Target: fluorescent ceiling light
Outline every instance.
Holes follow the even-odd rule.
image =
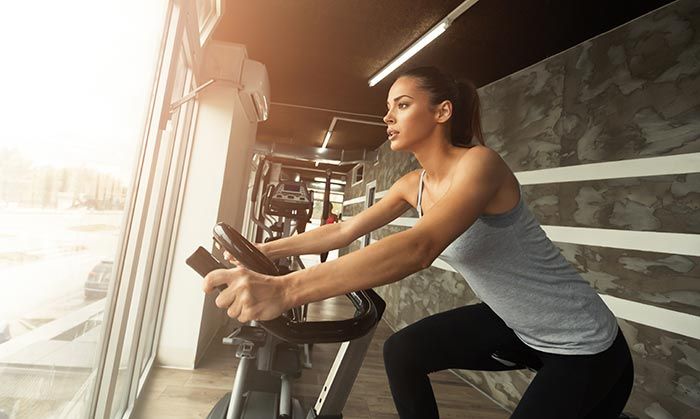
[[[327,146],[332,134],[332,131],[330,130],[329,129],[326,133],[323,143],[321,147],[321,148],[325,149]]]
[[[334,184],[341,184],[343,185],[347,183],[344,180],[340,179],[333,179],[330,181]],[[314,177],[314,181],[317,182],[326,182],[326,178],[324,177]]]
[[[369,80],[369,85],[370,87],[374,86],[401,65],[444,32],[449,25],[448,22],[442,22],[437,26],[435,27],[413,44],[396,58],[392,61]]]
[[[377,73],[371,77],[368,83],[370,87],[374,86],[427,45],[443,33],[444,33],[453,21],[468,9],[475,4],[478,0],[465,0],[437,24],[383,68]]]

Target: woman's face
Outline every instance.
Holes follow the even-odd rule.
[[[383,120],[388,126],[387,133],[391,148],[396,151],[401,150],[410,151],[424,139],[430,137],[438,126],[436,108],[431,105],[429,96],[419,85],[416,79],[411,77],[401,77],[394,82],[388,93],[387,104],[388,111]]]

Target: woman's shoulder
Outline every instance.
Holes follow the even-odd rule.
[[[413,170],[405,174],[396,180],[392,186],[400,185],[413,184],[418,184],[418,179],[420,179],[420,173],[424,170],[422,168]]]
[[[417,192],[420,176],[422,169],[416,169],[405,174],[395,181],[390,188],[389,192],[398,195],[404,200],[410,203],[414,201],[413,197]]]
[[[393,185],[398,185],[402,187],[409,187],[413,186],[417,187],[420,177],[420,175],[423,170],[424,169],[420,168],[411,171],[405,174],[396,181]]]
[[[489,147],[481,144],[477,144],[469,147],[462,148],[463,152],[462,156],[463,158],[468,157],[473,158],[477,157],[490,156],[494,157],[495,156],[501,157],[496,151]]]
[[[509,168],[498,152],[486,146],[480,145],[476,145],[464,150],[455,168],[455,169],[460,170],[464,169],[464,167],[475,168],[479,168],[483,170],[504,170],[509,171]]]
[[[472,172],[461,180],[467,182],[479,181],[491,186],[494,194],[484,211],[485,215],[501,214],[511,210],[517,206],[521,198],[519,182],[505,161],[498,152],[488,147],[482,146],[475,146],[463,155],[457,167],[457,171]]]

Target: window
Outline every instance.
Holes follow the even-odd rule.
[[[113,316],[105,354],[101,360],[101,368],[104,372],[92,402],[91,412],[100,418],[109,407],[109,418],[122,417],[133,404],[154,357],[154,343],[163,309],[162,298],[173,247],[172,236],[177,224],[176,219],[187,153],[191,142],[193,121],[196,117],[197,100],[179,101],[196,87],[196,82],[191,68],[198,53],[199,34],[187,32],[193,25],[185,20],[196,19],[193,3],[171,3],[160,63],[160,71],[153,87],[154,91],[145,132],[141,163],[137,173],[135,189],[129,222],[125,228],[126,240],[123,245],[117,295],[115,306],[105,317]],[[171,107],[174,102],[180,106]]]
[[[363,181],[364,169],[364,164],[358,164],[353,170],[353,180],[352,184],[354,187],[354,185]]]
[[[0,151],[0,278],[9,280],[0,282],[0,325],[5,321],[7,334],[0,334],[0,380],[4,388],[22,388],[21,392],[6,393],[0,400],[0,416],[23,417],[90,417],[91,397],[99,386],[100,362],[106,350],[104,337],[113,329],[109,314],[115,305],[121,271],[125,232],[129,227],[133,201],[137,156],[141,152],[144,122],[153,94],[152,87],[159,56],[168,1],[113,0],[94,3],[40,1],[41,13],[36,14],[36,2],[15,2],[3,9],[0,37],[12,42],[2,54],[23,57],[24,66],[2,66],[2,78],[6,87],[0,113],[13,116],[4,121]],[[37,111],[36,103],[49,103],[53,97],[58,101]],[[124,22],[129,22],[129,31],[124,31]],[[126,336],[139,331],[133,328]]]

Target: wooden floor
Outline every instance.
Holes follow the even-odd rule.
[[[237,362],[233,347],[217,343],[212,346],[199,367],[191,371],[155,367],[138,401],[132,418],[143,419],[176,418],[205,418],[211,408],[231,387]],[[345,419],[398,419],[394,406],[383,365],[382,348],[384,341],[392,332],[386,323],[381,322],[377,330],[343,413]],[[460,418],[505,419],[510,414],[448,371],[430,374],[431,381],[438,404],[441,418]],[[313,368],[304,371],[301,379],[294,383],[293,393],[307,410],[313,406],[340,344],[314,345],[312,357]],[[341,319],[352,316],[352,309],[348,300],[344,297],[310,305],[309,319]]]

